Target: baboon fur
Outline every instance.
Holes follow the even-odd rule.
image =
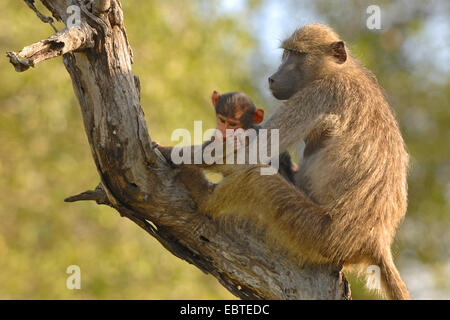
[[[300,165],[295,188],[278,175],[260,175],[260,165],[235,165],[231,171],[227,165],[223,166],[228,174],[210,195],[200,189],[202,185],[189,178],[189,170],[182,171],[181,178],[204,213],[217,218],[249,220],[266,230],[267,237],[299,259],[299,263],[312,263],[361,264],[363,268],[373,264],[380,267],[382,284],[389,299],[409,299],[408,291],[394,264],[391,249],[397,227],[404,217],[407,207],[407,178],[408,156],[397,122],[380,86],[373,74],[352,57],[348,49],[341,47],[345,59],[333,52],[332,45],[341,41],[338,35],[329,27],[321,25],[307,25],[296,31],[281,44],[284,51],[283,60],[289,52],[305,54],[302,66],[305,82],[298,91],[282,104],[262,126],[263,129],[279,129],[281,152],[302,139],[306,144],[305,155]],[[220,172],[222,166],[216,165],[212,168]]]

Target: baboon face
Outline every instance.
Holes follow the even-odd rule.
[[[242,129],[246,130],[252,128],[252,126],[261,123],[264,117],[264,110],[256,108],[252,100],[245,94],[241,92],[229,92],[231,93],[221,94],[214,90],[212,97],[212,104],[215,109],[217,122],[217,129],[221,132],[224,139],[226,138],[227,134],[226,135],[227,130],[231,130]]]
[[[305,65],[306,53],[302,53],[289,50],[285,50],[283,55],[282,62],[277,71],[273,75],[269,77],[269,87],[274,97],[279,100],[287,100],[302,88],[305,84],[306,78],[303,66]]]
[[[293,95],[313,81],[319,79],[332,72],[336,71],[345,64],[347,57],[346,49],[344,44],[334,32],[326,26],[318,25],[308,25],[298,30],[282,43],[281,47],[284,51],[281,64],[278,69],[273,75],[269,77],[269,83],[270,89],[275,98],[282,100],[290,99]]]

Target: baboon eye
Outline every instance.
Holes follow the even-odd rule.
[[[223,118],[219,118],[219,120],[223,123],[225,123],[225,120]]]
[[[298,51],[294,51],[294,52],[297,56],[301,56],[307,54],[304,52]]]

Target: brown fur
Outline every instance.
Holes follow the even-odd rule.
[[[322,263],[377,265],[381,268],[382,280],[387,296],[392,299],[409,299],[409,294],[394,264],[390,250],[396,230],[406,211],[407,205],[407,175],[408,157],[403,140],[394,116],[374,75],[358,63],[347,50],[347,61],[338,64],[331,53],[329,44],[341,40],[330,28],[320,25],[306,25],[282,43],[284,49],[308,52],[305,68],[312,80],[281,106],[275,112],[262,127],[280,130],[280,152],[299,140],[305,139],[307,152],[301,164],[296,182],[298,189],[284,181],[279,175],[267,176],[260,175],[259,166],[234,166],[232,171],[215,189],[210,195],[199,190],[188,174],[181,177],[204,212],[215,217],[248,218],[267,230],[268,238],[276,239],[277,243],[305,262]],[[220,172],[222,166],[214,166]]]
[[[215,107],[216,115],[220,114],[230,119],[235,119],[241,121],[242,125],[242,129],[246,130],[251,129],[258,131],[261,127],[258,125],[253,123],[253,114],[257,109],[250,97],[242,92],[230,92],[232,93],[221,94]],[[288,181],[294,184],[294,175],[297,168],[292,162],[289,153],[286,151],[281,153],[279,159],[279,169],[278,173]]]

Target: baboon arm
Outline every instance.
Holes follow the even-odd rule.
[[[332,96],[332,91],[328,90],[331,84],[327,84],[327,79],[316,81],[316,83],[302,90],[289,100],[276,109],[274,113],[261,125],[261,129],[268,129],[268,137],[267,141],[270,141],[271,130],[275,129],[279,129],[279,153],[286,151],[288,147],[306,138],[313,129],[319,127],[322,123],[327,127],[335,125],[336,120],[336,116],[329,113],[336,104],[336,97]],[[271,154],[271,147],[269,142],[267,147],[268,153],[266,154]]]
[[[201,163],[195,162],[194,151],[196,147],[197,152],[203,152],[205,148],[210,142],[209,141],[201,145],[190,146],[193,149],[189,149],[189,146],[184,148],[180,148],[175,151],[174,149],[179,147],[163,146],[157,146],[157,148],[166,159],[168,163],[172,165],[177,166],[172,160],[172,150],[181,156],[186,152],[190,153],[190,160],[186,161],[186,163],[182,163],[180,167],[195,168],[199,168],[206,169],[226,175],[236,171],[236,165],[232,164],[226,164],[226,160],[224,158],[222,164],[216,163],[209,164],[202,161]],[[191,172],[189,169],[185,172]],[[197,182],[197,179],[192,180]],[[196,172],[193,169],[192,172]]]
[[[280,106],[275,111],[261,127],[261,129],[267,129],[267,140],[259,129],[258,140],[259,149],[266,150],[265,154],[269,156],[264,160],[259,152],[256,163],[267,164],[272,161],[272,152],[273,156],[277,156],[288,149],[292,145],[306,138],[313,128],[321,127],[321,123],[326,123],[326,127],[334,123],[336,115],[328,114],[335,104],[335,99],[327,89],[329,85],[322,83],[323,81],[304,89]],[[226,164],[226,155],[228,151],[223,152],[222,164],[216,162],[212,164],[205,163],[202,156],[205,149],[213,140],[210,140],[201,145],[192,146],[183,148],[179,147],[177,154],[181,157],[186,152],[191,153],[184,162],[185,165],[192,165],[203,168],[207,168],[214,171],[226,174],[236,171],[241,165]],[[278,130],[279,134],[278,153],[272,151],[272,140],[272,130]],[[171,156],[172,148],[168,147],[164,147],[161,151],[170,162]],[[247,143],[244,147],[246,155],[250,154],[250,149]],[[239,148],[233,152],[239,153]]]
[[[204,149],[211,143],[211,141],[207,141],[201,145],[197,145],[180,147],[165,146],[157,145],[156,147],[167,160],[169,163],[174,164],[172,155],[174,154],[178,157],[183,158],[187,155],[188,159],[182,165],[190,165],[203,168],[207,168],[213,165],[211,165],[203,162],[195,164],[195,153],[197,152],[203,154]]]

